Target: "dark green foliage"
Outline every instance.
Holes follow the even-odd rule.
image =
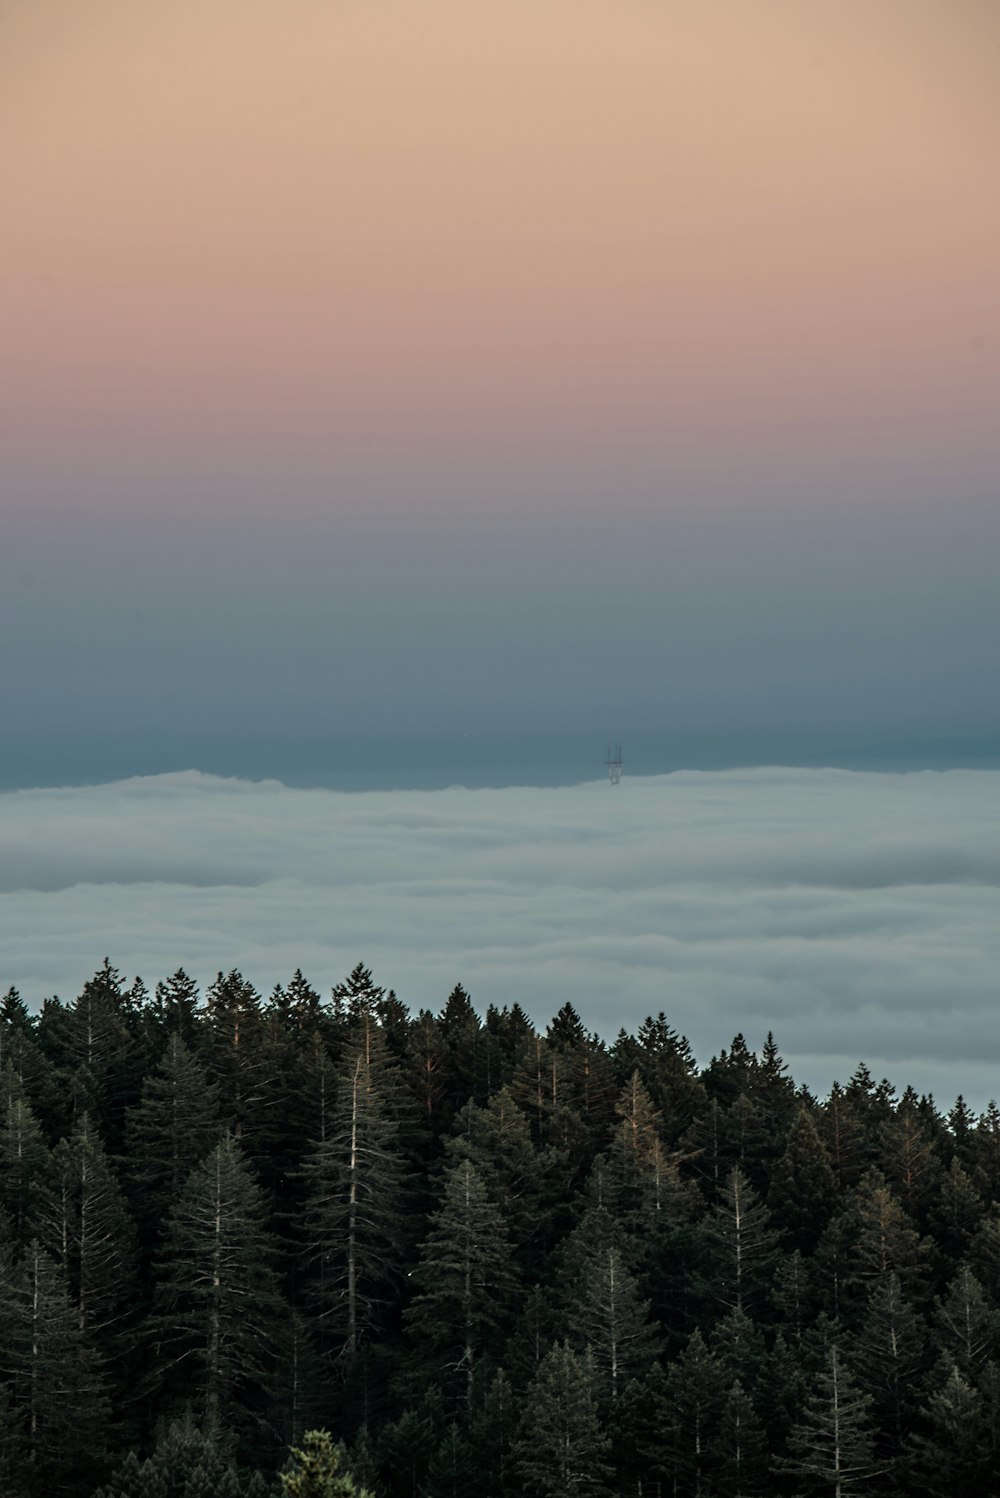
[[[275,1380],[277,1332],[284,1310],[272,1266],[273,1250],[266,1228],[263,1198],[237,1142],[230,1136],[217,1146],[184,1184],[168,1219],[160,1261],[152,1325],[156,1336],[154,1359],[161,1408],[194,1403],[207,1436],[215,1441],[228,1426],[245,1432],[263,1421]]]
[[[936,1498],[951,1498],[958,1493],[964,1498],[989,1498],[996,1493],[998,1475],[996,1438],[982,1397],[955,1365],[943,1371],[923,1410],[920,1426],[911,1438],[909,1456],[914,1491]]]
[[[737,1380],[727,1393],[721,1414],[718,1442],[719,1467],[717,1491],[721,1498],[752,1498],[752,1495],[766,1493],[769,1473],[766,1435],[757,1414],[753,1400]]]
[[[729,1174],[719,1202],[705,1222],[702,1236],[708,1261],[714,1271],[711,1282],[715,1297],[722,1306],[749,1310],[761,1304],[769,1293],[777,1256],[778,1234],[772,1226],[767,1211],[749,1180],[738,1167]]]
[[[38,1195],[37,1221],[39,1238],[66,1273],[82,1330],[88,1330],[107,1351],[127,1315],[134,1290],[135,1256],[133,1227],[121,1190],[89,1113],[81,1113],[69,1138],[62,1140],[53,1153],[49,1187]]]
[[[525,1492],[540,1498],[601,1498],[610,1491],[611,1468],[608,1459],[610,1443],[599,1422],[592,1391],[592,1370],[565,1342],[556,1344],[543,1362],[525,1397],[525,1410],[515,1447],[515,1459]]]
[[[836,1200],[835,1178],[827,1153],[810,1113],[800,1107],[791,1127],[784,1152],[775,1165],[768,1194],[768,1206],[774,1222],[779,1225],[785,1242],[795,1245],[804,1252],[812,1251],[825,1228]]]
[[[879,1082],[862,1066],[822,1102],[794,1086],[771,1035],[756,1054],[740,1035],[700,1073],[689,1048],[661,1013],[606,1047],[569,1003],[539,1032],[516,1003],[478,1014],[462,985],[416,1017],[359,962],[326,1004],[299,970],[264,1001],[238,970],[219,977],[204,1000],[183,970],[149,992],[105,963],[72,1004],[47,1000],[36,1018],[13,990],[0,1001],[0,1491],[13,1498],[245,1498],[367,1493],[379,1498],[787,1498],[826,1493],[884,1498],[993,1497],[1000,1485],[1000,1109],[974,1117],[960,1099],[945,1116],[932,1099]]]
[[[412,1333],[419,1347],[422,1367],[431,1367],[442,1386],[458,1380],[466,1403],[471,1407],[476,1371],[485,1353],[497,1351],[497,1334],[511,1308],[513,1286],[508,1235],[500,1212],[471,1161],[465,1160],[450,1168],[444,1179],[443,1201],[431,1220],[431,1230],[421,1250],[421,1260],[413,1275],[417,1293],[409,1311]]]
[[[302,1219],[311,1297],[320,1318],[321,1343],[333,1353],[352,1363],[369,1334],[377,1327],[383,1307],[392,1296],[401,1271],[405,1230],[402,1211],[404,1167],[399,1140],[399,1126],[393,1110],[394,1084],[383,1037],[360,998],[359,1018],[338,1073],[335,1102],[326,1136],[315,1143],[304,1165],[307,1195]]]
[[[727,1390],[726,1372],[709,1351],[699,1330],[695,1330],[682,1352],[667,1371],[664,1400],[661,1413],[662,1429],[661,1437],[662,1465],[677,1478],[680,1492],[687,1494],[708,1493],[721,1458],[719,1442],[721,1413]]]
[[[650,1320],[650,1305],[641,1299],[637,1279],[631,1271],[621,1250],[610,1242],[596,1243],[585,1264],[576,1300],[567,1319],[573,1326],[574,1338],[580,1341],[589,1353],[596,1376],[598,1393],[601,1401],[615,1401],[629,1379],[646,1371],[659,1350],[657,1333]]]
[[[868,1492],[879,1468],[875,1457],[869,1398],[858,1390],[835,1344],[814,1382],[801,1419],[792,1430],[789,1440],[789,1458],[786,1465],[803,1492],[841,1496]]]
[[[129,1111],[126,1126],[129,1172],[138,1210],[154,1230],[192,1171],[215,1145],[221,1133],[217,1086],[209,1082],[205,1070],[194,1057],[182,1037],[183,1026],[178,1026],[169,1036],[163,1056],[155,1070],[144,1080],[141,1103]]]
[[[52,1170],[51,1156],[45,1142],[41,1127],[28,1100],[21,1076],[9,1061],[0,1073],[0,1204],[9,1216],[13,1233],[19,1241],[24,1242],[38,1218],[41,1196]]]
[[[103,1465],[109,1413],[105,1378],[99,1357],[80,1323],[79,1313],[71,1298],[64,1274],[37,1241],[31,1241],[18,1261],[0,1249],[0,1377],[5,1385],[7,1461],[29,1498],[45,1498],[50,1493],[77,1493]]]

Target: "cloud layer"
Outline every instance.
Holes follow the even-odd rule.
[[[860,1060],[948,1099],[961,1090],[979,1106],[1000,1089],[1000,1035],[995,1022],[1000,949],[1000,772],[956,772],[899,776],[778,769],[673,775],[561,788],[344,793],[217,779],[191,772],[86,789],[21,792],[0,796],[0,984],[15,983],[32,1003],[53,992],[70,998],[104,956],[150,983],[183,965],[202,982],[235,964],[264,990],[299,966],[324,990],[362,959],[410,1005],[437,1008],[459,978],[480,1007],[519,1000],[541,1023],[570,999],[589,1025],[609,1036],[662,1008],[704,1061],[741,1030],[755,1046],[772,1028],[797,1077],[823,1089]]]

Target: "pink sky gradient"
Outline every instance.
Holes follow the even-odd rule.
[[[929,470],[986,483],[1000,472],[1000,10],[984,5],[908,0],[609,3],[410,4],[110,3],[84,10],[58,0],[22,0],[0,21],[0,323],[0,436],[17,462],[58,475],[77,464],[164,461],[177,470],[214,452],[239,466],[300,460],[333,477],[386,464],[416,493],[436,491],[440,466],[490,456],[510,470],[510,492],[541,465],[565,465],[558,504],[572,503],[574,474],[600,458],[645,494],[662,475],[758,476],[757,491],[776,491],[784,462],[799,474],[851,455],[856,475]],[[240,504],[239,487],[221,485],[211,504]],[[121,503],[164,503],[129,488]]]

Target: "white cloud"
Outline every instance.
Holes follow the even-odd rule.
[[[756,1045],[772,1027],[797,1076],[823,1088],[859,1061],[949,1098],[960,1089],[979,1103],[1000,1090],[1000,1033],[995,1022],[1000,951],[1000,772],[958,772],[887,776],[834,771],[755,770],[674,775],[554,789],[343,793],[223,780],[187,773],[87,789],[20,792],[0,796],[0,983],[15,982],[31,1002],[53,991],[70,997],[104,956],[151,982],[183,965],[204,983],[218,970],[238,965],[264,991],[299,966],[325,990],[360,959],[411,1005],[437,1008],[458,978],[481,1006],[518,1000],[542,1023],[568,998],[591,1026],[609,1035],[662,1007],[704,1060],[740,1030]]]

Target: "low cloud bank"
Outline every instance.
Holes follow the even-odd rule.
[[[104,956],[150,983],[183,965],[202,982],[236,965],[264,990],[299,966],[325,990],[360,959],[411,1005],[437,1008],[459,978],[481,1007],[518,1000],[542,1023],[568,998],[591,1026],[609,1037],[662,1007],[704,1060],[740,1031],[756,1046],[772,1028],[797,1077],[823,1089],[861,1060],[950,1100],[959,1089],[978,1105],[1000,1091],[1000,1031],[995,1018],[1000,967],[1000,771],[890,775],[782,769],[672,775],[554,789],[341,793],[216,779],[191,772],[86,789],[20,792],[0,796],[0,984],[15,983],[32,1003],[53,992],[70,997]]]

